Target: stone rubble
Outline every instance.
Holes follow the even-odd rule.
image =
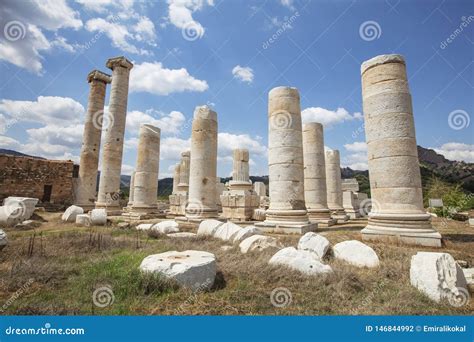
[[[361,267],[367,267],[371,268],[379,266],[379,259],[377,255],[373,249],[360,241],[354,240],[347,241],[341,242],[333,246],[332,248],[335,258],[346,262],[354,266]]]

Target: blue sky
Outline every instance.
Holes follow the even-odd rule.
[[[0,147],[49,158],[78,160],[88,93],[87,74],[94,69],[110,72],[105,66],[107,58],[123,54],[135,64],[131,74],[124,159],[121,173],[130,174],[135,163],[138,128],[141,123],[153,123],[162,128],[160,178],[170,176],[181,151],[189,148],[190,124],[195,106],[207,104],[217,110],[219,122],[219,149],[218,176],[229,176],[232,166],[231,150],[238,147],[250,148],[252,175],[267,174],[267,94],[272,87],[283,85],[294,86],[300,90],[303,121],[321,121],[325,127],[325,146],[341,151],[342,165],[365,170],[367,163],[360,88],[360,63],[379,54],[398,53],[405,56],[413,101],[418,144],[435,149],[450,159],[474,162],[474,124],[471,120],[474,113],[474,2],[466,0],[340,1],[275,0],[271,1],[215,0],[123,1],[70,1],[56,0],[37,2],[5,0],[1,8],[0,61],[2,80],[0,90]]]

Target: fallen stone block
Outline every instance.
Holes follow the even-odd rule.
[[[243,228],[235,234],[232,241],[234,244],[239,243],[249,237],[253,235],[261,234],[262,233],[261,230],[254,226],[248,226],[244,228]]]
[[[90,226],[91,224],[90,216],[87,214],[78,214],[80,215],[76,215],[76,222],[75,220],[76,225],[85,226]]]
[[[15,224],[15,228],[20,229],[26,229],[24,230],[38,228],[41,224],[42,223],[37,221],[31,220],[26,220],[22,222],[16,225]]]
[[[167,234],[168,237],[175,238],[193,238],[197,237],[197,234],[189,232],[176,232],[178,233],[173,233]]]
[[[258,208],[254,210],[253,215],[253,220],[260,221],[264,221],[266,216],[266,210],[264,209]]]
[[[34,212],[38,199],[33,198],[17,197],[9,197],[4,200],[4,205],[0,207],[0,227],[11,227],[26,220],[30,219]]]
[[[298,250],[305,250],[313,252],[317,255],[319,259],[323,258],[327,252],[330,246],[329,240],[323,236],[320,235],[313,232],[308,232],[299,239],[298,246]]]
[[[311,251],[295,249],[294,247],[287,247],[279,251],[270,259],[269,264],[274,265],[282,265],[298,271],[308,275],[315,275],[328,273],[332,272],[332,268],[328,265],[321,263],[319,256],[312,252]]]
[[[267,248],[271,247],[275,247],[279,248],[280,244],[276,238],[262,235],[252,235],[242,241],[239,245],[241,252],[245,254],[246,253],[254,251],[261,251]]]
[[[140,223],[142,224],[138,224],[136,227],[137,230],[150,230],[153,226],[155,224],[151,223]]]
[[[243,228],[237,225],[232,222],[229,221],[218,227],[213,236],[214,237],[220,239],[224,241],[233,241],[233,239],[237,233],[239,233],[242,229]]]
[[[200,224],[197,233],[197,235],[202,236],[213,236],[216,231],[220,226],[224,224],[224,222],[212,219],[206,219],[208,220],[203,220]]]
[[[377,255],[373,249],[365,244],[359,241],[355,240],[351,240],[338,243],[333,248],[334,255],[336,259],[342,260],[352,265],[359,267],[370,267],[370,268],[379,266],[379,259]]]
[[[6,233],[1,229],[0,230],[0,250],[2,250],[8,243],[8,241]]]
[[[91,225],[95,226],[106,225],[107,221],[107,214],[106,209],[94,209],[90,211],[90,215]]]
[[[420,291],[434,301],[439,302],[444,299],[454,303],[463,296],[468,296],[467,283],[465,276],[462,270],[456,263],[453,257],[449,253],[426,252],[419,252],[411,258],[410,273],[410,283]]]
[[[76,216],[80,214],[83,214],[84,212],[83,208],[80,207],[75,205],[71,205],[73,206],[69,206],[63,214],[62,216],[62,220],[66,222],[75,222],[76,220]]]
[[[216,274],[216,263],[214,254],[203,251],[188,250],[182,252],[172,251],[148,256],[144,259],[139,267],[142,272],[149,272],[159,274],[169,279],[172,279],[182,286],[189,288],[195,291],[200,290],[205,290],[211,288],[214,282]]]
[[[160,233],[164,234],[175,233],[179,232],[178,223],[177,223],[173,220],[166,220],[153,225],[151,229],[155,230]]]

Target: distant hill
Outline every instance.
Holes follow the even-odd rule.
[[[7,155],[16,156],[29,157],[39,159],[46,159],[41,157],[28,155],[17,151],[6,149],[0,149],[0,155]]]

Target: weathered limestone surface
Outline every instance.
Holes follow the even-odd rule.
[[[128,206],[124,208],[124,211],[129,212],[133,204],[134,194],[134,185],[135,171],[133,171],[130,178],[129,191],[129,199],[127,205]]]
[[[368,224],[362,231],[363,238],[367,240],[394,239],[405,243],[441,247],[441,235],[433,229],[430,220],[430,215],[425,212],[423,205],[422,189],[411,97],[409,89],[404,58],[399,55],[382,55],[364,62],[361,67],[363,104],[366,138],[368,150],[368,162],[372,199],[376,204],[369,215]]]
[[[216,193],[217,152],[217,114],[207,106],[199,106],[195,109],[192,127],[191,144],[190,177],[189,184],[189,199],[186,208],[186,218],[193,219],[199,220],[218,216]]]
[[[249,179],[249,151],[246,149],[235,149],[233,152],[233,171],[232,176],[233,178],[230,182],[230,187],[229,191],[225,191],[220,197],[222,207],[223,217],[232,220],[243,221],[247,221],[251,219],[256,208],[258,208],[259,202],[259,196],[253,191],[251,182]]]
[[[328,206],[331,213],[331,217],[335,219],[339,222],[343,222],[347,221],[349,217],[346,214],[343,207],[342,191],[341,184],[340,156],[338,150],[331,150],[326,152],[326,178],[327,196]]]
[[[374,250],[370,247],[359,241],[355,240],[341,242],[333,246],[333,250],[335,258],[342,260],[348,263],[358,267],[367,267],[371,268],[379,266],[379,259],[377,255]]]
[[[8,243],[8,241],[6,233],[1,229],[0,230],[0,252]]]
[[[312,232],[308,232],[300,238],[297,246],[299,250],[306,250],[315,253],[319,259],[323,258],[327,252],[330,246],[330,241],[323,236]]]
[[[83,226],[90,226],[91,224],[91,220],[89,214],[78,214],[77,216],[76,214],[75,221],[76,225]]]
[[[106,225],[107,221],[107,211],[104,209],[92,209],[89,214],[90,215],[90,219],[91,225]]]
[[[75,204],[87,211],[94,209],[96,198],[97,174],[98,170],[100,146],[101,142],[102,125],[104,121],[104,108],[106,92],[106,87],[111,81],[111,76],[95,69],[88,75],[87,79],[90,85],[90,89],[88,101],[88,106],[85,120],[82,147],[81,148],[79,174],[77,182]]]
[[[134,175],[134,188],[133,203],[130,211],[134,213],[156,213],[158,210],[157,202],[158,182],[159,167],[160,147],[160,136],[161,132],[159,128],[148,124],[142,124],[140,128],[136,167]]]
[[[245,254],[249,252],[256,251],[261,251],[270,247],[279,248],[280,244],[276,238],[262,235],[255,234],[241,241],[239,245],[240,251]]]
[[[292,247],[287,247],[279,251],[269,260],[269,264],[274,265],[280,265],[285,266],[303,273],[309,275],[315,275],[328,273],[332,273],[332,268],[328,265],[323,264],[317,256],[313,253],[309,251],[305,250],[299,250]]]
[[[66,222],[75,222],[76,220],[76,216],[80,214],[83,214],[84,212],[83,208],[80,207],[75,205],[71,205],[73,206],[68,207],[62,216],[62,220]]]
[[[5,199],[4,200],[3,206],[0,206],[0,227],[5,227],[14,226],[17,224],[29,219],[33,214],[35,207],[39,200],[35,198],[23,197],[14,197],[10,196]]]
[[[266,221],[256,224],[264,230],[303,233],[316,229],[317,224],[310,223],[305,206],[304,191],[304,172],[302,138],[302,126],[299,94],[297,88],[283,87],[276,87],[269,92],[268,114],[269,122],[269,150],[268,154],[269,170],[270,205],[266,213]]]
[[[468,295],[467,283],[463,272],[449,253],[418,252],[416,255],[412,256],[410,270],[410,280],[411,284],[434,301],[439,302],[443,299],[453,300],[459,295],[460,289],[464,289]]]
[[[320,223],[326,226],[330,226],[335,224],[336,220],[332,219],[328,206],[327,200],[326,177],[325,160],[323,127],[321,123],[312,122],[303,125],[303,142],[304,164],[304,179],[305,201],[310,221]]]
[[[166,220],[158,223],[152,226],[150,229],[154,230],[162,234],[166,234],[175,233],[179,232],[179,225],[173,220]]]
[[[346,191],[358,192],[359,190],[359,184],[356,178],[349,178],[347,179],[342,179],[341,186],[343,192]]]
[[[245,239],[253,235],[261,234],[261,232],[257,227],[253,226],[248,226],[244,228],[243,228],[234,235],[233,238],[232,242],[235,244],[235,243],[239,243]]]
[[[262,182],[254,182],[253,187],[255,192],[256,192],[258,196],[262,197],[266,197],[266,185]]]
[[[233,241],[235,236],[240,232],[243,228],[229,221],[218,227],[213,236],[224,241]]]
[[[223,193],[228,190],[226,184],[222,183],[220,177],[216,177],[216,203],[218,210],[218,212],[222,212],[222,205],[221,200],[220,198]]]
[[[173,251],[147,256],[142,262],[139,268],[143,272],[157,273],[175,281],[182,286],[195,290],[205,290],[211,288],[214,282],[216,274],[216,262],[214,254],[208,252],[191,250],[187,250],[182,252]]]
[[[224,224],[224,222],[213,219],[207,219],[202,221],[199,225],[198,232],[197,230],[197,235],[202,236],[214,236],[214,234],[220,226]]]
[[[342,195],[343,197],[343,207],[346,213],[349,217],[349,218],[353,219],[361,217],[360,210],[360,206],[358,194],[360,193],[355,193],[352,191],[343,191]]]
[[[173,193],[169,196],[170,204],[170,214],[176,215],[185,216],[185,210],[188,199],[189,187],[190,160],[190,151],[186,151],[181,153],[181,160],[179,164],[176,168],[174,177],[173,182]],[[179,170],[179,174],[175,174],[177,170]],[[175,179],[176,181],[176,191],[175,188]]]
[[[128,97],[129,77],[133,64],[124,57],[116,57],[108,60],[106,66],[112,70],[112,75],[111,90],[109,104],[110,121],[105,131],[105,140],[102,152],[102,158],[98,197],[96,204],[96,208],[105,208],[111,212],[120,212],[121,209],[119,205],[120,181],[126,118]]]

